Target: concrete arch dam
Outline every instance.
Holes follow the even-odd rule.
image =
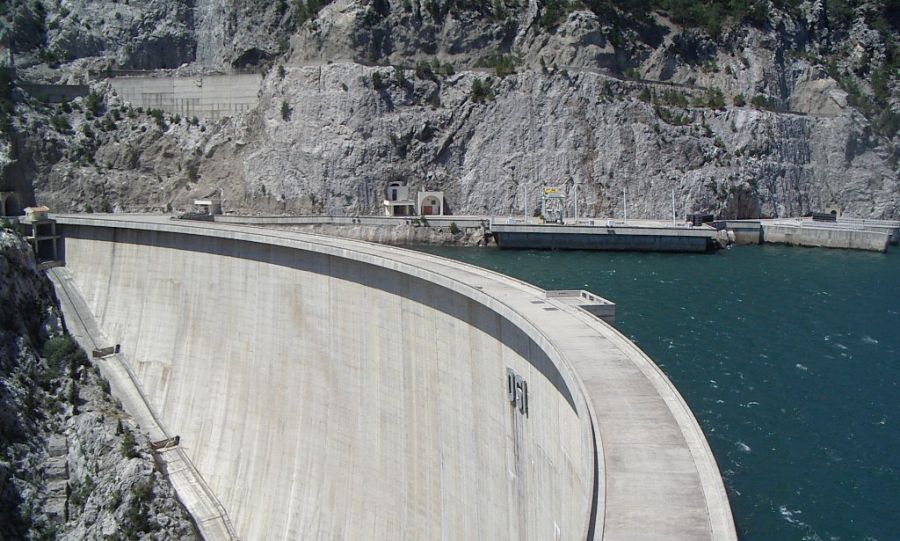
[[[205,222],[183,222],[155,216],[57,216],[65,241],[64,295],[85,307],[78,319],[95,321],[96,333],[121,346],[121,354],[100,363],[120,363],[129,370],[155,421],[180,438],[179,449],[200,483],[222,513],[225,534],[203,526],[202,504],[175,487],[207,536],[247,539],[604,539],[736,539],[732,515],[718,468],[697,422],[676,390],[651,360],[613,328],[575,305],[527,284],[465,264],[407,250],[343,239]]]

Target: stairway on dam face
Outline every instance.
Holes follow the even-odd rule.
[[[539,289],[490,272],[414,252],[345,240],[212,224],[177,224],[160,217],[60,217],[70,280],[111,342],[122,343],[123,358],[167,433],[180,435],[183,449],[220,502],[241,539],[344,538],[514,538],[615,539],[651,534],[671,539],[734,539],[730,510],[715,463],[694,418],[660,371],[620,334],[578,308],[549,298]],[[507,369],[527,381],[528,416],[510,404],[507,392]]]

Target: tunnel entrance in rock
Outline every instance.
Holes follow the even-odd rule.
[[[15,193],[7,192],[0,195],[0,202],[2,202],[2,216],[18,216],[23,212]]]

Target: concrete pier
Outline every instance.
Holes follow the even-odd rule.
[[[683,224],[679,226],[657,222],[621,222],[608,225],[599,220],[587,225],[573,225],[506,223],[496,220],[491,225],[491,231],[500,248],[533,249],[566,249],[628,251],[689,252],[706,252],[717,248],[717,231],[710,226],[688,227]]]
[[[736,244],[757,244],[764,243],[785,244],[797,246],[851,249],[885,252],[890,244],[896,244],[896,239],[900,239],[900,222],[840,218],[835,222],[814,221],[810,218],[796,218],[791,219],[725,220],[715,222],[716,227],[734,234]]]
[[[900,221],[868,219],[848,217],[841,216],[835,221],[839,225],[845,224],[845,225],[862,227],[864,229],[874,231],[884,231],[890,233],[890,244],[900,244]]]
[[[890,239],[890,232],[882,230],[875,230],[865,227],[854,227],[844,224],[803,221],[775,220],[761,223],[762,229],[762,242],[811,247],[842,248],[884,252],[887,250]]]
[[[181,448],[211,494],[184,500],[195,517],[204,513],[242,539],[613,539],[736,540],[735,527],[720,474],[700,427],[674,386],[641,350],[601,319],[609,304],[587,292],[550,293],[490,271],[416,252],[343,239],[206,222],[191,222],[152,216],[59,215],[67,268],[62,277],[96,319],[97,330],[111,343],[121,344],[120,359],[163,434],[179,434]]]

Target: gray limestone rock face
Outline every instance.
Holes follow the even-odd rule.
[[[346,212],[373,213],[379,205],[388,179],[403,178],[414,189],[443,189],[455,213],[512,214],[537,205],[541,185],[562,185],[571,196],[577,183],[581,213],[598,216],[621,215],[623,191],[630,193],[629,216],[652,218],[669,215],[672,190],[680,212],[712,212],[733,217],[791,215],[835,205],[853,214],[893,216],[896,210],[897,171],[886,160],[889,149],[866,129],[864,119],[847,108],[839,116],[782,114],[735,106],[720,109],[653,106],[627,93],[601,100],[610,79],[589,73],[543,75],[532,72],[494,81],[495,98],[476,104],[469,94],[477,73],[462,73],[435,83],[397,84],[395,79],[381,92],[371,88],[371,75],[378,70],[384,81],[393,78],[390,71],[347,64],[288,70],[285,80],[266,79],[260,111],[260,123],[249,137],[259,142],[246,148],[243,176],[251,196],[274,198],[290,206],[313,200],[323,209],[341,208]],[[288,103],[294,113],[288,121],[280,116],[281,103]]]
[[[273,69],[262,83],[259,106],[250,113],[229,119],[195,125],[167,116],[162,128],[144,113],[124,116],[115,131],[95,133],[94,165],[83,165],[65,157],[49,165],[35,186],[38,198],[60,209],[98,208],[98,200],[123,210],[187,209],[191,201],[221,187],[227,210],[266,213],[276,212],[365,214],[380,213],[388,181],[405,180],[413,192],[422,189],[443,190],[452,213],[518,214],[538,206],[541,185],[563,185],[572,214],[576,183],[582,216],[621,216],[626,193],[631,217],[670,217],[673,190],[679,216],[699,211],[731,218],[797,215],[831,207],[856,216],[897,217],[898,172],[889,141],[875,134],[864,117],[843,104],[841,92],[828,84],[817,86],[814,71],[802,72],[810,88],[794,94],[799,106],[820,107],[819,113],[765,111],[750,107],[669,105],[659,101],[676,87],[646,86],[588,72],[525,72],[500,79],[481,72],[462,72],[449,76],[417,78],[414,71],[346,63],[310,67]],[[81,118],[73,114],[73,132],[53,148],[77,148]],[[475,81],[491,85],[490,98],[475,99],[472,90]],[[108,108],[127,107],[111,99]]]
[[[108,393],[108,386],[81,351],[58,349],[74,344],[61,337],[62,323],[51,283],[38,271],[28,243],[6,229],[0,232],[0,421],[0,539],[47,538],[79,540],[124,537],[148,539],[197,539],[192,522],[179,503],[168,481],[158,470],[146,439]],[[52,351],[69,351],[63,359],[52,354],[40,355]]]
[[[230,0],[200,0],[189,10],[181,2],[132,6],[83,0],[64,16],[57,6],[49,6],[48,44],[67,36],[74,55],[100,54],[99,59],[154,56],[156,39],[181,61],[197,60],[177,72],[183,74],[270,64],[255,109],[226,120],[187,125],[170,116],[154,120],[109,95],[106,102],[122,116],[111,129],[106,119],[26,105],[12,122],[17,137],[0,137],[0,160],[7,185],[34,186],[33,196],[57,209],[185,210],[192,200],[223,189],[227,209],[254,212],[379,213],[387,181],[404,180],[413,188],[443,189],[453,212],[512,213],[535,208],[542,184],[557,184],[573,195],[578,184],[580,213],[598,216],[620,215],[627,192],[632,216],[669,216],[673,189],[678,213],[709,212],[726,217],[784,216],[831,208],[862,216],[897,217],[897,119],[900,115],[897,77],[868,81],[885,66],[887,41],[862,10],[852,25],[840,25],[822,2],[805,2],[792,14],[770,7],[763,22],[724,26],[716,37],[700,28],[682,28],[658,12],[642,18],[622,13],[573,9],[548,22],[545,7],[536,2],[460,8],[444,3],[337,0],[303,12],[293,4]],[[492,66],[501,53],[517,73],[500,79]],[[442,69],[416,76],[413,65],[438,60]],[[66,21],[77,19],[111,31],[106,35]],[[69,134],[52,127],[57,115],[67,116]],[[491,87],[477,97],[472,90],[476,80]],[[866,105],[877,90],[883,102],[878,108]]]

